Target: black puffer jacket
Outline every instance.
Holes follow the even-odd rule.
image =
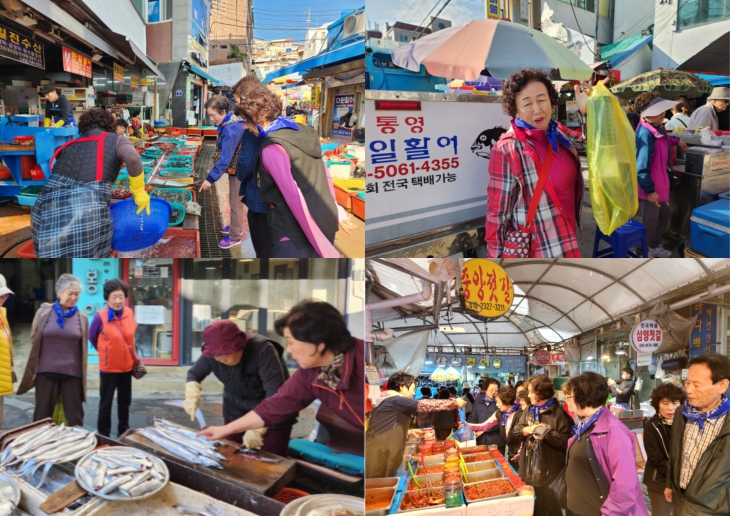
[[[487,402],[485,393],[481,392],[477,396],[473,405],[472,411],[467,420],[468,423],[482,424],[486,422],[491,416],[498,411],[496,402]],[[481,435],[477,440],[477,445],[497,445],[500,449],[504,449],[505,443],[500,433],[500,429],[496,427],[491,430]]]
[[[248,334],[241,361],[235,366],[227,366],[210,357],[201,356],[188,372],[186,381],[202,382],[211,372],[224,384],[223,401],[223,415],[226,422],[231,422],[243,416],[254,408],[263,400],[274,395],[289,377],[289,373],[283,357],[283,349],[279,344],[260,335]],[[295,417],[271,428],[287,427],[295,424],[298,419]]]
[[[647,456],[647,461],[643,481],[649,490],[659,493],[663,493],[666,485],[667,464],[669,455],[671,436],[671,426],[664,423],[658,412],[651,418],[646,420],[644,426],[644,445]]]
[[[565,412],[557,401],[552,406],[540,414],[540,423],[550,426],[551,430],[546,438],[540,442],[541,453],[540,466],[541,464],[539,480],[527,482],[528,464],[528,446],[534,445],[535,439],[531,436],[523,437],[523,446],[519,462],[519,476],[529,484],[537,487],[546,485],[552,482],[565,465],[568,441],[572,434],[573,421]],[[523,410],[522,414],[520,431],[526,426],[537,424],[529,410]]]

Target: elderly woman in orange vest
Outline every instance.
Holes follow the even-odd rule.
[[[118,414],[118,437],[129,429],[129,410],[132,394],[132,371],[140,361],[136,354],[134,343],[137,326],[133,311],[125,306],[128,293],[128,286],[118,278],[105,281],[103,295],[108,306],[96,313],[89,330],[89,340],[98,352],[100,375],[100,401],[97,426],[99,434],[109,437],[111,430],[111,413],[115,390],[118,394],[117,402]]]
[[[12,292],[7,286],[4,276],[0,274],[0,427],[2,427],[3,421],[4,396],[13,394],[13,383],[17,382],[13,369],[12,338],[6,314],[6,309],[2,306]]]

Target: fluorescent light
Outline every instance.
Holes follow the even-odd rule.
[[[481,364],[477,367],[480,369],[484,369],[486,368],[485,365]]]
[[[591,361],[595,360],[595,357],[591,355],[586,358],[587,361]]]
[[[457,327],[453,328],[448,326],[443,326],[439,328],[439,331],[443,332],[460,333],[465,333],[465,328],[461,327]]]
[[[615,353],[618,355],[626,355],[627,353],[625,349],[621,348],[618,348]]]
[[[216,270],[216,267],[206,267],[206,270]]]

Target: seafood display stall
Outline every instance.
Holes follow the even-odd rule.
[[[131,430],[116,441],[79,428],[63,428],[47,419],[0,434],[0,493],[18,488],[21,496],[17,508],[21,515],[39,516],[52,513],[67,516],[130,514],[159,515],[175,514],[226,515],[279,515],[292,504],[286,505],[272,498],[294,479],[296,468],[295,461],[264,452],[244,450],[231,441],[210,442],[195,438],[194,430],[162,420],[156,420],[147,428]],[[312,495],[296,501],[300,503],[311,501],[319,509],[305,514],[330,514],[324,508],[333,503],[352,504],[355,498],[341,495]],[[360,516],[364,512],[347,510],[347,515]]]
[[[367,516],[381,516],[404,513],[414,516],[423,514],[445,516],[467,516],[532,515],[534,510],[534,491],[532,487],[526,486],[496,446],[464,446],[453,440],[447,440],[435,453],[433,445],[437,443],[429,438],[429,432],[425,431],[421,440],[408,440],[403,464],[394,478],[367,478],[365,486],[365,504]]]
[[[496,516],[500,514],[517,514],[524,516],[533,515],[535,501],[533,488],[525,485],[504,456],[493,446],[464,446],[455,441],[446,441],[444,452],[433,454],[432,440],[408,442],[402,466],[394,478],[370,478],[365,481],[365,510],[367,516],[381,516],[404,513],[414,516],[425,514],[444,516]]]

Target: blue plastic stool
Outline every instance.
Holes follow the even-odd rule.
[[[644,258],[648,258],[648,247],[645,228],[642,224],[633,220],[629,220],[626,224],[618,228],[609,236],[604,235],[597,227],[596,232],[593,253],[593,258],[613,257],[618,258],[631,257],[636,258],[641,257],[629,250],[639,244],[642,248],[642,253]],[[599,251],[598,249],[601,241],[607,242],[610,246]]]

